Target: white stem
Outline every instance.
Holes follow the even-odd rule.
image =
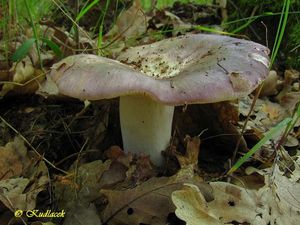
[[[123,143],[124,150],[127,152],[142,153],[150,155],[152,161],[157,165],[161,165],[162,161],[161,151],[166,149],[169,144],[171,136],[172,123],[174,110],[174,106],[170,106],[164,105],[153,100],[149,97],[141,95],[120,96],[120,119]]]

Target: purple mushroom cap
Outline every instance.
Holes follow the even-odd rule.
[[[93,100],[110,98],[137,93],[148,95],[157,101],[169,105],[175,105],[216,102],[235,99],[246,95],[253,91],[268,75],[269,67],[268,49],[262,45],[249,41],[233,38],[226,36],[203,34],[190,34],[183,36],[167,39],[151,44],[131,48],[119,55],[118,60],[123,63],[110,59],[93,55],[76,55],[68,57],[53,66],[50,76],[58,86],[59,93],[81,99]]]

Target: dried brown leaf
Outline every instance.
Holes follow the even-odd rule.
[[[20,175],[25,171],[23,170],[29,166],[30,160],[28,156],[27,155],[27,151],[23,141],[18,137],[16,137],[13,142],[8,143],[3,147],[0,146],[0,180],[8,179],[8,178],[21,176]]]
[[[110,161],[103,162],[99,160],[84,164],[83,164],[77,168],[75,167],[71,169],[70,174],[63,178],[62,177],[54,183],[55,189],[55,193],[59,201],[59,208],[64,209],[71,209],[76,207],[76,202],[79,202],[83,205],[88,205],[92,201],[100,196],[99,191],[100,187],[104,184],[99,182],[104,172],[109,169]],[[74,177],[76,174],[76,178]]]
[[[277,86],[278,80],[279,78],[276,72],[277,71],[271,70],[269,73],[268,77],[266,79],[263,83],[263,86],[260,93],[260,97],[268,96],[277,94],[278,93]]]
[[[31,168],[32,172],[27,178],[23,177],[24,178],[13,178],[2,180],[0,182],[0,191],[1,189],[0,197],[0,201],[9,209],[14,212],[17,209],[26,210],[30,210],[35,209],[36,204],[36,200],[38,193],[44,190],[49,180],[47,167],[43,161],[41,161]]]
[[[136,38],[145,33],[147,29],[147,25],[148,19],[144,11],[141,6],[140,0],[135,0],[130,8],[120,13],[113,28],[105,35],[106,39],[108,37],[120,37],[125,40],[127,40],[131,38]]]
[[[177,208],[176,215],[180,218],[186,221],[187,225],[202,224],[243,224],[256,225],[279,224],[299,224],[300,202],[299,203],[300,193],[300,186],[299,186],[300,172],[299,165],[300,161],[299,158],[294,162],[295,169],[293,171],[289,170],[290,176],[285,176],[284,172],[280,170],[278,165],[274,165],[274,167],[260,172],[265,176],[265,186],[257,190],[251,190],[231,184],[223,182],[211,182],[210,184],[213,189],[214,196],[214,200],[209,202],[203,199],[201,191],[192,185],[188,185],[179,191],[175,191],[172,195],[173,201]]]
[[[197,178],[193,180],[193,171],[189,168],[180,171],[178,174],[168,178],[169,177],[152,178],[140,185],[132,189],[123,190],[100,190],[108,199],[108,204],[102,213],[102,222],[110,225],[123,224],[133,225],[146,224],[152,224],[161,225],[166,223],[168,214],[174,211],[174,207],[170,197],[172,192],[182,187],[183,184],[189,180],[198,184],[205,194],[209,199],[209,190],[205,189],[207,187],[205,184],[197,182]]]

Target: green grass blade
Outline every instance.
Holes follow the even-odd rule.
[[[238,33],[242,31],[242,30],[246,28],[250,25],[255,21],[258,19],[265,17],[281,15],[284,13],[282,12],[274,12],[276,13],[270,12],[266,12],[264,13],[259,15],[247,17],[239,19],[226,22],[222,23],[222,27],[225,27],[232,24],[239,23],[246,21],[245,23],[232,31],[230,32],[233,33]],[[293,15],[298,14],[300,14],[300,11],[292,11],[287,13],[290,15],[293,14]]]
[[[241,158],[234,164],[228,172],[228,174],[230,174],[234,172],[248,159],[257,151],[268,141],[273,138],[280,132],[281,132],[284,127],[293,119],[291,118],[286,118],[277,125],[267,132],[263,138],[251,149]]]
[[[290,4],[290,0],[285,0],[284,3],[282,13],[281,15],[279,24],[275,40],[275,42],[274,46],[272,50],[271,59],[271,63],[270,67],[272,66],[274,62],[278,52],[283,36],[287,22],[287,20],[289,13]]]
[[[110,0],[106,0],[106,2],[104,10],[102,16],[102,18],[99,29],[97,41],[98,53],[99,54],[101,53],[100,50],[102,48],[103,30],[104,26],[104,22],[108,8],[110,4]]]
[[[300,117],[300,102],[298,102],[298,105],[297,110],[294,111],[294,114],[291,121],[290,122],[287,128],[287,132],[286,136],[287,136],[296,124]]]
[[[28,3],[27,0],[24,0],[25,5],[27,12],[28,13],[31,25],[34,35],[36,47],[37,52],[40,65],[41,68],[43,68],[42,62],[41,59],[41,54],[39,46],[39,40],[38,38],[37,29],[35,25],[31,11]]]
[[[17,62],[23,59],[28,53],[35,42],[37,40],[34,38],[29,38],[31,39],[27,39],[20,47],[18,47],[12,56],[11,59],[13,62]]]
[[[298,103],[298,107],[296,113],[299,119],[300,116],[300,103]]]
[[[266,12],[264,13],[259,15],[246,17],[243,18],[230,21],[229,21],[222,23],[222,26],[227,26],[232,24],[239,23],[250,20],[253,20],[254,18],[254,21],[260,18],[265,17],[281,15],[283,13],[281,12]],[[291,15],[300,14],[300,11],[291,11],[287,14]]]
[[[286,0],[284,0],[283,6],[282,9],[280,16],[280,18],[276,34],[274,42],[274,45],[272,51],[272,55],[273,55],[275,47],[276,47],[278,41],[279,35],[281,31],[282,23],[283,19],[286,6]]]
[[[247,27],[257,19],[257,17],[255,18],[249,19],[246,23],[237,28],[230,33],[234,33],[235,34],[240,32]]]
[[[77,22],[90,10],[93,6],[99,2],[99,0],[95,0],[89,4],[85,7],[81,9],[75,20]]]
[[[236,34],[227,32],[212,28],[199,25],[196,26],[192,28],[194,28],[198,30],[200,30],[208,32],[220,34],[225,35],[234,35]]]

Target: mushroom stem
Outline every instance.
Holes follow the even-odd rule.
[[[128,95],[120,97],[120,120],[123,143],[123,147],[126,152],[141,153],[147,154],[156,165],[161,165],[162,161],[161,151],[166,149],[169,144],[171,135],[172,123],[174,110],[174,106],[164,105],[155,101],[149,97],[144,95]]]

